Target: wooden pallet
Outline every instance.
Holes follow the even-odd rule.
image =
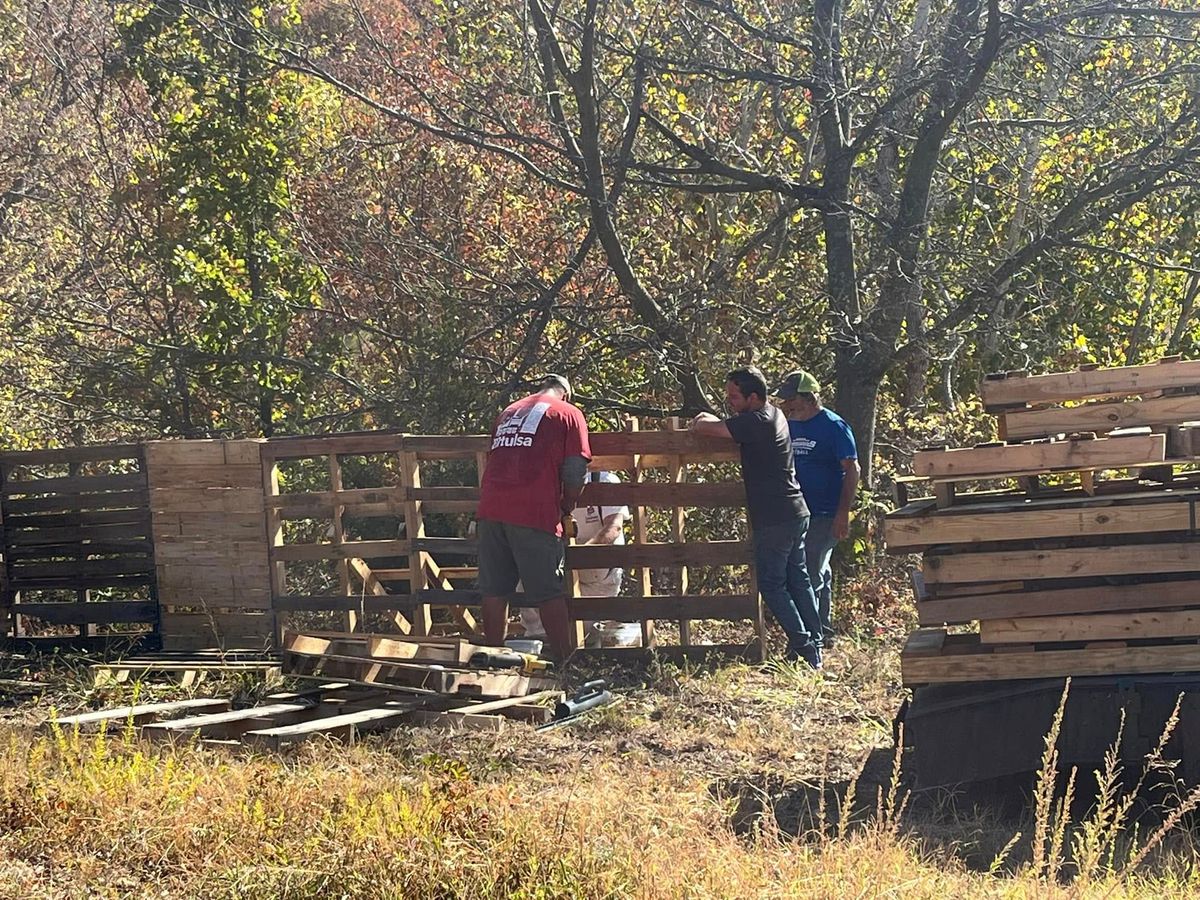
[[[1182,361],[1173,356],[1147,365],[1104,368],[1089,366],[1075,371],[1033,375],[1023,371],[989,374],[982,383],[980,392],[986,410],[995,412],[1046,404],[1145,394],[1160,391],[1197,388],[1200,384],[1200,360]]]
[[[1059,441],[1014,444],[998,443],[958,449],[947,448],[918,450],[913,459],[913,474],[937,480],[974,480],[1011,478],[1060,472],[1078,472],[1114,469],[1137,468],[1164,462],[1166,458],[1166,434],[1132,434],[1118,438],[1095,439],[1094,435]]]
[[[277,657],[264,655],[261,651],[240,651],[149,654],[113,662],[99,663],[89,666],[94,686],[137,680],[145,680],[158,677],[174,681],[184,687],[191,686],[212,675],[252,674],[265,679],[281,675],[281,664]]]
[[[1200,523],[1200,489],[1193,487],[1179,489],[1158,487],[1151,491],[1125,493],[1102,497],[1064,496],[1031,499],[1011,497],[993,502],[966,504],[939,511],[932,500],[918,500],[886,517],[883,536],[889,553],[913,553],[937,546],[1050,539],[1105,538],[1121,535],[1184,533],[1194,531]]]
[[[1187,579],[1170,581],[1146,581],[1134,584],[1034,589],[1025,589],[1022,582],[984,585],[977,593],[932,597],[925,593],[918,594],[917,608],[919,625],[933,626],[999,619],[1018,619],[1043,617],[1049,614],[1064,616],[1111,613],[1127,617],[1144,611],[1200,607],[1200,580]]]
[[[1028,679],[1073,676],[1200,672],[1200,642],[1130,646],[1122,642],[1096,643],[1083,646],[1039,645],[1027,644],[999,647],[982,644],[978,635],[948,635],[943,629],[920,629],[911,635],[901,657],[903,681],[906,686],[941,683]]]
[[[120,707],[47,720],[43,727],[86,730],[107,727],[115,733],[128,725],[138,727],[141,737],[156,742],[192,742],[217,745],[241,745],[278,750],[317,736],[352,741],[364,734],[406,724],[461,730],[501,732],[511,722],[525,722],[536,725],[547,723],[552,715],[551,705],[566,696],[558,689],[491,701],[360,687],[343,683],[321,683],[309,691],[274,693],[255,706],[234,710],[227,698],[208,698]]]

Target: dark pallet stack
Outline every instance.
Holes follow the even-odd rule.
[[[1192,421],[1200,421],[1200,361],[1165,361],[1149,365],[1029,376],[1022,372],[990,377],[981,388],[986,408],[998,415],[1002,442],[965,449],[931,448],[915,454],[914,477],[903,482],[905,489],[924,482],[935,496],[908,502],[887,519],[885,535],[890,553],[923,553],[914,581],[921,628],[910,637],[902,658],[906,685],[1054,677],[1200,671],[1200,474],[1192,444]],[[976,623],[971,633],[950,633],[944,627]],[[963,491],[973,483],[992,488]]]
[[[9,643],[24,647],[72,646],[93,649],[142,643],[150,646],[157,640],[158,610],[144,457],[140,445],[109,445],[48,450],[0,453],[0,511],[3,517],[3,550],[5,574],[0,609]]]

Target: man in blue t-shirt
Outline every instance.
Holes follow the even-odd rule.
[[[811,515],[805,546],[807,568],[816,594],[825,649],[833,644],[830,607],[832,582],[831,556],[835,544],[848,536],[850,511],[860,478],[855,438],[848,424],[834,412],[823,407],[820,396],[820,385],[813,375],[803,370],[788,374],[775,392],[788,419],[796,474]]]

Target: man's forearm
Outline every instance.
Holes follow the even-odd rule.
[[[605,519],[601,530],[587,543],[597,545],[609,545],[613,544],[621,533],[623,525],[623,516],[619,513],[610,516]]]
[[[689,425],[689,431],[702,436],[732,439],[732,435],[724,421],[708,414],[701,414],[691,421]]]
[[[576,507],[586,482],[588,460],[580,456],[573,456],[565,458],[560,468],[560,477],[562,489],[561,507],[564,514],[570,513]]]
[[[859,481],[859,473],[857,467],[846,471],[839,498],[838,513],[847,516],[853,504]]]

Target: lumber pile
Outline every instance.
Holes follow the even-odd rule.
[[[1200,533],[1197,528],[1200,493],[1200,447],[1191,448],[1192,420],[1200,420],[1200,362],[1165,361],[1149,365],[1029,376],[1022,372],[989,377],[981,387],[985,406],[1000,417],[999,431],[1007,440],[972,448],[929,448],[915,454],[913,475],[903,486],[925,485],[935,496],[911,500],[886,519],[885,537],[889,552],[923,554],[913,580],[921,629],[911,635],[902,657],[904,682],[910,685],[1007,679],[1200,671]],[[978,622],[973,633],[950,633],[945,628]]]
[[[115,734],[133,726],[148,740],[247,745],[262,749],[279,749],[319,736],[351,740],[362,734],[411,724],[464,730],[501,731],[513,720],[543,726],[550,724],[564,695],[555,679],[540,671],[489,669],[471,663],[478,652],[503,649],[481,647],[461,638],[419,637],[338,632],[307,634],[288,632],[284,637],[282,659],[258,660],[234,654],[223,662],[202,657],[186,662],[144,657],[103,666],[104,681],[201,670],[241,674],[268,662],[276,671],[311,684],[306,690],[273,693],[252,706],[235,710],[228,699],[215,697],[117,707],[49,720],[47,726],[85,730],[104,728]]]

